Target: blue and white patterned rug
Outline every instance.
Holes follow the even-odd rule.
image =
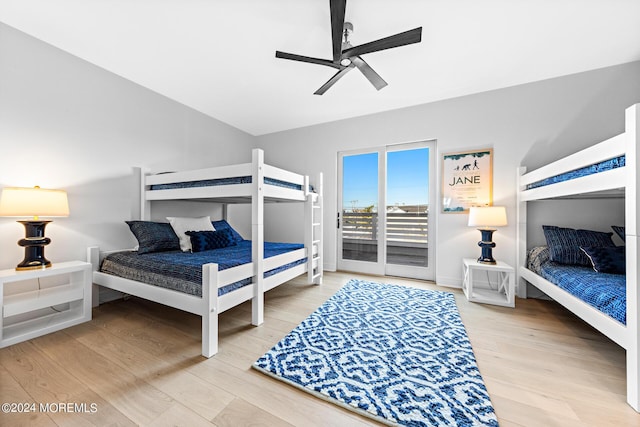
[[[497,426],[498,422],[488,394],[477,366],[472,348],[457,309],[453,295],[447,292],[424,290],[352,279],[347,284],[264,355],[253,364],[254,368],[329,401],[391,425],[426,426]]]

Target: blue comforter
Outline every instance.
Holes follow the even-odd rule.
[[[251,241],[244,240],[233,246],[194,253],[174,251],[147,253],[141,255],[134,251],[117,252],[109,255],[103,260],[100,271],[122,277],[202,297],[202,265],[209,263],[217,263],[220,271],[251,262]],[[264,259],[305,247],[301,244],[264,242]],[[221,295],[251,283],[251,278],[220,288],[217,294]],[[286,269],[307,262],[305,258],[266,272],[263,276],[268,277]]]
[[[595,272],[592,268],[588,267],[569,265],[563,265],[551,262],[546,262],[541,267],[541,276],[590,305],[621,323],[626,325],[626,279],[625,275],[612,274]]]

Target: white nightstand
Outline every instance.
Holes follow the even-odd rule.
[[[54,263],[51,267],[44,269],[17,271],[13,269],[0,271],[0,305],[2,312],[0,319],[0,348],[4,347],[91,320],[91,264],[80,261]]]
[[[468,300],[474,302],[486,303],[510,307],[515,307],[515,273],[513,268],[509,265],[503,262],[499,261],[495,264],[486,264],[478,263],[476,259],[463,258],[463,291]],[[483,279],[490,287],[477,287],[479,279]],[[496,283],[490,282],[496,279]],[[488,275],[490,280],[487,279]]]

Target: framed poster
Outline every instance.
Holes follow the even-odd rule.
[[[480,149],[480,150],[443,154],[442,165],[442,213],[467,213],[471,206],[492,206],[492,149]]]

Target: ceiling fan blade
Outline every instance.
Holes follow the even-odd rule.
[[[276,51],[276,58],[286,59],[303,62],[310,63],[332,67],[337,69],[341,69],[343,68],[339,63],[337,64],[329,60],[317,58],[310,57],[278,51]]]
[[[355,65],[364,75],[372,84],[378,91],[386,86],[387,86],[387,82],[382,79],[380,75],[375,72],[361,57],[357,56],[350,59]]]
[[[322,95],[331,87],[341,78],[348,72],[352,69],[353,69],[353,66],[347,66],[349,67],[345,67],[339,71],[333,76],[323,85],[313,94],[317,95]]]
[[[339,63],[341,59],[343,29],[345,17],[346,0],[330,0],[331,25],[332,39],[333,63]]]
[[[416,43],[421,41],[422,26],[414,29],[401,33],[371,42],[350,48],[342,52],[342,58],[348,58],[369,53]]]

